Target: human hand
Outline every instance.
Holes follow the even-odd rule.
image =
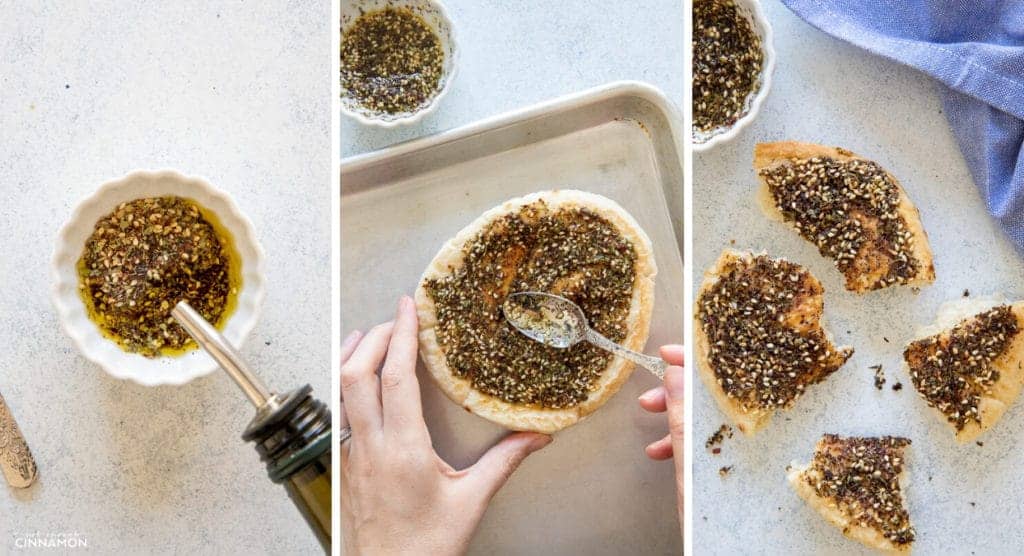
[[[433,449],[423,415],[416,371],[418,322],[414,302],[407,296],[401,298],[395,320],[375,327],[363,337],[356,331],[345,340],[341,348],[342,428],[347,417],[353,436],[341,445],[341,519],[345,555],[358,556],[377,554],[450,555],[463,554],[492,497],[528,455],[551,442],[551,436],[523,432],[510,434],[488,450],[477,463],[459,472],[443,461]]]
[[[646,446],[646,453],[651,459],[660,460],[674,458],[675,473],[677,492],[677,504],[680,526],[683,527],[683,436],[684,432],[683,419],[684,411],[683,346],[679,345],[667,345],[660,348],[661,357],[670,365],[665,370],[664,385],[647,391],[639,397],[640,405],[646,410],[652,412],[667,412],[669,432],[665,437]]]

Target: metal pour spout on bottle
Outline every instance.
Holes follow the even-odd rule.
[[[217,330],[185,301],[181,301],[172,310],[171,314],[190,335],[232,378],[256,408],[256,414],[241,436],[244,440],[254,442],[261,459],[266,463],[269,477],[273,482],[284,485],[289,496],[314,532],[326,552],[331,553],[331,413],[326,405],[311,396],[312,389],[308,384],[283,394],[272,393],[257,376],[253,374],[237,352]]]

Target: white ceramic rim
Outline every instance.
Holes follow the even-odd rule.
[[[447,95],[458,72],[460,51],[456,36],[456,28],[443,3],[439,0],[415,0],[432,5],[440,17],[448,27],[447,40],[448,49],[451,53],[450,70],[443,78],[443,86],[427,105],[412,113],[402,117],[388,120],[370,117],[366,114],[351,109],[343,102],[339,103],[342,113],[354,119],[363,125],[379,127],[388,129],[411,125],[419,122],[429,114],[435,112],[442,99]]]
[[[691,126],[691,133],[694,138],[692,146],[694,152],[703,152],[709,150],[718,145],[726,143],[738,136],[741,131],[756,119],[762,105],[770,92],[776,61],[776,55],[773,44],[773,31],[763,10],[759,0],[734,0],[737,4],[747,8],[760,35],[764,61],[760,78],[760,87],[757,93],[753,98],[745,114],[730,126],[712,135],[705,142],[697,142]]]
[[[98,220],[112,211],[120,203],[134,199],[164,195],[175,195],[188,198],[214,213],[232,236],[242,264],[242,286],[237,295],[237,306],[221,330],[232,345],[240,348],[257,322],[265,295],[264,252],[257,239],[252,222],[240,211],[230,196],[200,178],[188,177],[171,170],[157,171],[135,171],[122,178],[105,183],[78,204],[67,222],[59,232],[51,264],[52,300],[63,328],[82,355],[116,378],[130,380],[144,386],[180,385],[215,371],[219,365],[200,348],[178,356],[149,358],[122,350],[115,342],[103,336],[99,329],[89,318],[78,292],[77,262]]]

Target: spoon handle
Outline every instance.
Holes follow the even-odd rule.
[[[610,340],[592,329],[587,329],[586,338],[590,343],[641,366],[651,372],[660,379],[663,379],[667,365],[661,358],[646,355],[626,348]]]
[[[35,481],[37,473],[37,467],[30,450],[2,395],[0,395],[0,470],[10,485],[16,488],[27,488]]]

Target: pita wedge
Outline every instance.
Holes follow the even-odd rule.
[[[812,462],[805,465],[794,464],[789,467],[787,477],[789,484],[805,502],[849,538],[882,552],[897,554],[909,554],[915,535],[904,500],[904,452],[911,440],[898,437],[843,437],[827,434],[818,442]]]
[[[635,220],[619,205],[603,196],[572,190],[539,192],[507,201],[481,215],[442,247],[425,271],[415,295],[420,325],[420,353],[431,376],[450,399],[472,412],[510,429],[550,433],[572,425],[602,406],[621,386],[633,371],[633,365],[583,341],[565,350],[549,347],[519,334],[503,317],[503,303],[512,292],[539,291],[566,297],[580,306],[592,328],[632,350],[641,351],[646,343],[653,306],[656,267],[650,240]]]
[[[905,347],[904,358],[913,384],[923,399],[941,414],[953,429],[958,441],[965,442],[973,440],[996,423],[1019,395],[1024,384],[1024,333],[1024,302],[992,306],[992,302],[984,300],[963,300],[943,306],[937,324],[920,331],[919,338]]]
[[[822,255],[831,259],[844,276],[846,289],[859,293],[899,284],[920,287],[934,282],[935,274],[931,250],[917,210],[896,178],[876,163],[844,149],[797,142],[776,142],[755,145],[754,167],[762,184],[758,195],[762,208],[771,218],[787,222],[805,239],[815,244]]]
[[[854,353],[851,347],[837,348],[821,325],[823,306],[823,289],[819,281],[800,265],[781,259],[726,250],[711,269],[707,271],[695,304],[695,342],[698,372],[722,409],[743,433],[751,436],[766,425],[775,411],[791,407],[810,385],[821,381],[838,369]]]

